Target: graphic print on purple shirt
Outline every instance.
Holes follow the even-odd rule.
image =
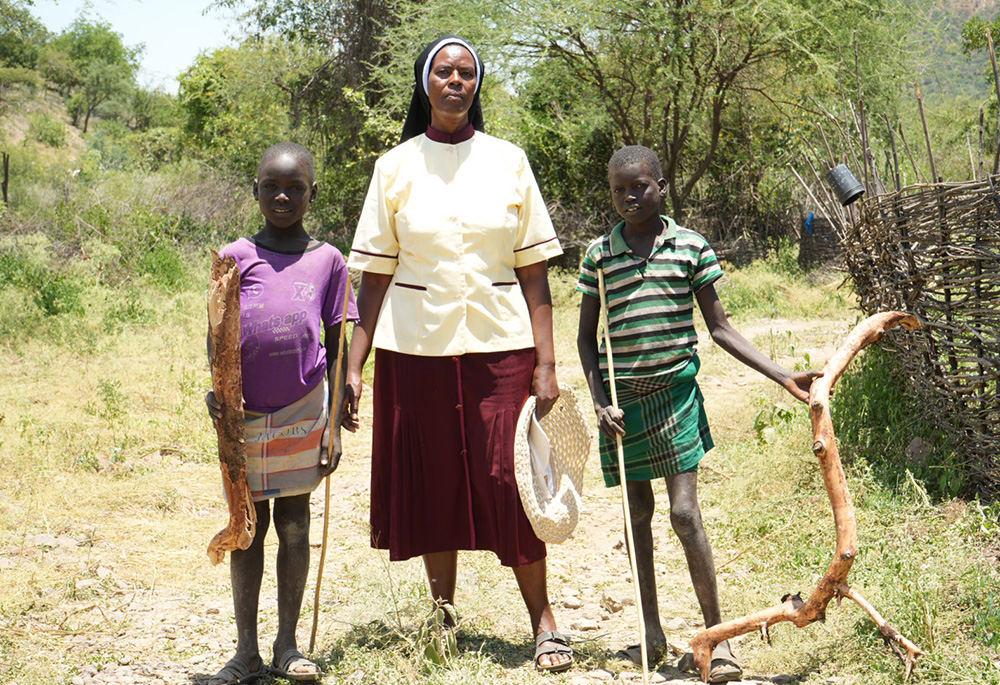
[[[243,391],[246,408],[258,412],[273,412],[298,400],[322,381],[326,371],[326,353],[322,341],[322,329],[338,324],[342,313],[345,281],[349,276],[344,258],[338,249],[326,243],[321,243],[303,252],[286,254],[267,249],[245,237],[225,247],[219,254],[232,257],[237,261],[241,282],[241,326]],[[357,322],[358,316],[352,290],[348,311],[348,320]]]

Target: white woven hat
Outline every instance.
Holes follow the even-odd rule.
[[[570,387],[561,385],[559,398],[549,413],[539,421],[535,415],[536,398],[532,395],[525,403],[518,419],[515,440],[515,475],[522,504],[535,533],[543,542],[560,544],[570,536],[579,519],[584,471],[590,448],[590,433],[578,406],[575,394]]]

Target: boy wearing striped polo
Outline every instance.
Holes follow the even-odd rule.
[[[615,153],[609,163],[609,185],[615,209],[622,219],[609,233],[591,243],[583,259],[577,288],[582,294],[577,344],[599,422],[602,471],[607,487],[619,486],[615,435],[622,436],[638,575],[649,656],[654,665],[663,658],[666,641],[658,613],[654,571],[651,520],[655,508],[651,480],[664,477],[669,500],[671,524],[683,547],[696,594],[707,628],[721,621],[714,565],[697,498],[697,466],[713,443],[696,378],[700,364],[693,318],[696,300],[714,342],[737,359],[786,388],[795,397],[805,403],[815,372],[791,373],[767,358],[730,326],[713,284],[723,275],[715,255],[705,238],[659,214],[660,202],[667,188],[656,153],[642,146],[628,146]],[[596,339],[601,306],[598,285],[598,269],[603,272],[619,409],[611,405],[606,352]],[[743,674],[726,641],[716,647],[708,682],[739,680]],[[639,646],[625,648],[622,655],[640,663]]]

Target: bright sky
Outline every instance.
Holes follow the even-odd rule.
[[[29,9],[49,30],[57,33],[65,29],[87,6],[89,17],[102,19],[110,23],[115,31],[122,35],[126,46],[145,44],[138,82],[148,88],[157,87],[175,94],[178,87],[176,77],[192,64],[199,52],[218,48],[233,43],[232,35],[236,25],[227,10],[214,9],[204,13],[212,0],[35,0]]]

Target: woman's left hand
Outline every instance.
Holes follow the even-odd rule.
[[[549,412],[560,395],[554,366],[548,365],[540,365],[535,367],[533,377],[531,393],[536,396],[536,415],[540,419]]]

